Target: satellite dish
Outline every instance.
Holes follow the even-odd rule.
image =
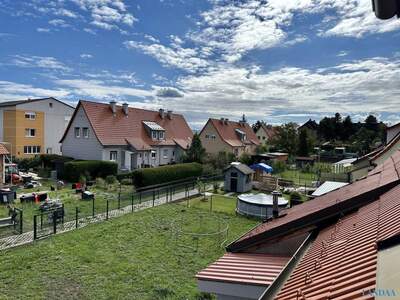
[[[372,0],[373,11],[374,11],[377,18],[385,20],[394,17],[396,14],[399,18],[400,16],[400,0]]]

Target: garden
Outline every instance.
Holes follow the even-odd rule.
[[[200,270],[223,254],[224,250],[211,234],[206,240],[188,236],[184,239],[177,240],[175,234],[177,227],[182,226],[181,231],[190,232],[218,232],[225,224],[229,227],[227,241],[232,241],[256,225],[256,221],[234,215],[235,199],[216,194],[212,201],[212,212],[210,212],[209,200],[204,201],[203,197],[191,199],[188,206],[186,201],[159,206],[98,224],[93,224],[82,229],[60,235],[25,246],[4,251],[0,257],[1,278],[0,283],[0,294],[7,299],[119,299],[209,299],[207,295],[201,295],[197,290],[194,275]],[[193,222],[200,217],[207,222]]]

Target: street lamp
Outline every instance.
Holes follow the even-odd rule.
[[[372,0],[372,5],[373,11],[374,11],[377,18],[384,20],[389,19],[397,15],[398,18],[400,18],[400,0]]]

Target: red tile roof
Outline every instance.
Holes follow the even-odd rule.
[[[296,267],[278,295],[276,299],[281,300],[302,299],[373,299],[373,297],[363,294],[367,291],[374,289],[376,285],[377,261],[377,242],[400,234],[400,184],[391,190],[385,193],[377,200],[360,208],[355,212],[344,217],[334,224],[322,230],[307,252]]]
[[[197,274],[196,278],[200,280],[206,280],[238,283],[244,283],[256,285],[263,285],[267,286],[271,284],[280,273],[291,257],[260,254],[232,253],[226,253],[225,255],[209,266]]]
[[[397,150],[399,149],[394,149],[395,145],[400,141],[400,132],[388,143],[390,144],[385,145],[382,150],[378,152],[375,154],[370,158],[372,162],[378,158],[380,157],[387,152],[391,150]]]
[[[114,117],[109,104],[85,101],[80,101],[77,107],[65,133],[61,141],[63,140],[70,126],[79,107],[82,106],[95,133],[99,141],[103,145],[131,145],[138,150],[149,150],[152,146],[163,145],[177,145],[183,148],[187,148],[190,145],[193,134],[182,114],[172,114],[172,119],[168,119],[167,115],[162,119],[159,112],[129,107],[127,117],[124,113],[121,106],[116,106],[116,113]],[[156,123],[165,129],[165,141],[153,141],[147,132],[143,121],[151,121]]]
[[[396,153],[383,164],[373,171],[365,178],[307,202],[287,210],[285,216],[261,224],[228,246],[226,250],[235,252],[274,237],[279,236],[298,229],[314,225],[322,219],[327,218],[360,206],[376,199],[376,197],[398,184],[400,179],[399,175],[400,169],[400,151],[396,151]]]
[[[222,140],[223,140],[231,146],[234,147],[241,147],[247,144],[252,144],[257,145],[261,144],[253,130],[248,123],[242,123],[228,120],[226,123],[220,120],[216,119],[210,118],[207,123],[203,130],[207,125],[210,122],[217,131]],[[236,131],[236,129],[243,131],[247,135],[247,140],[243,142],[239,137]]]
[[[5,145],[0,143],[0,155],[5,155],[9,154],[9,153],[8,149],[4,146]]]
[[[268,140],[272,139],[276,136],[278,132],[278,128],[271,125],[267,125],[263,123],[262,122],[261,126],[264,130],[268,138]]]

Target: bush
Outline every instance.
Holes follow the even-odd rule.
[[[177,180],[188,179],[188,178],[201,176],[203,169],[201,164],[197,163],[186,163],[182,164],[178,164],[157,167],[155,168],[149,168],[136,170],[132,172],[118,175],[118,179],[121,180],[125,178],[132,178],[133,182],[136,187],[141,187],[153,185],[160,184]]]
[[[55,169],[55,164],[58,163],[63,163],[74,160],[73,159],[73,158],[65,156],[63,156],[55,154],[41,154],[39,158],[41,163],[43,167],[53,169]]]
[[[299,193],[295,191],[294,191],[290,193],[290,201],[300,201],[302,198],[300,194],[301,193]]]
[[[14,161],[18,166],[19,169],[28,171],[30,169],[36,169],[40,167],[41,163],[40,156],[34,156],[36,157],[28,158],[16,158]]]
[[[106,184],[104,179],[100,177],[96,178],[96,187],[101,188],[105,188]]]
[[[118,166],[116,163],[108,161],[98,161],[94,160],[92,161],[72,161],[65,163],[64,168],[63,176],[65,180],[71,181],[71,182],[79,180],[82,175],[86,177],[95,178],[100,177],[105,178],[109,175],[117,175]]]
[[[38,176],[42,178],[49,178],[50,176],[50,172],[52,171],[48,168],[38,168]]]
[[[117,178],[113,175],[109,175],[105,178],[105,183],[106,181],[107,185],[112,185],[116,183],[117,182]]]
[[[122,178],[120,182],[122,185],[126,185],[128,186],[132,185],[132,179],[130,178]]]
[[[277,160],[272,162],[271,166],[273,169],[273,173],[275,174],[280,173],[285,171],[287,167],[285,162]]]

